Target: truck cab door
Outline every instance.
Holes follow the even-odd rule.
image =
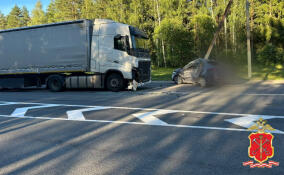
[[[116,35],[114,38],[114,49],[113,53],[114,59],[113,57],[113,62],[117,64],[123,64],[123,62],[125,62],[126,57],[127,59],[128,53],[126,53],[130,50],[129,39],[129,37],[127,36]]]

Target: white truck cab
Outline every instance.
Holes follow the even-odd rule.
[[[123,77],[124,83],[128,84],[130,88],[136,89],[135,85],[138,83],[150,82],[151,78],[151,73],[150,69],[151,63],[150,56],[148,51],[145,47],[146,45],[145,43],[148,38],[143,32],[136,28],[129,25],[115,22],[111,20],[103,19],[96,19],[94,22],[92,36],[91,53],[91,72],[99,72],[107,76],[112,73],[116,73]],[[118,83],[117,80],[112,80],[111,85],[115,85],[115,83]]]

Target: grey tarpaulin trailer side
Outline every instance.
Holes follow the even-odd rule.
[[[92,30],[92,22],[88,20],[77,20],[73,21],[42,25],[0,31],[0,75],[7,74],[43,73],[60,72],[86,72],[90,71],[91,40]]]
[[[61,81],[61,88],[53,88],[54,91],[59,91],[65,87],[65,75],[63,74],[69,73],[75,76],[83,75],[91,70],[91,49],[93,22],[89,20],[77,20],[75,21],[71,21],[27,27],[5,30],[0,30],[0,88],[19,88],[31,86],[37,86],[39,87],[45,84],[49,86],[51,82]],[[89,82],[87,81],[83,85],[78,80],[75,87],[83,86]],[[98,87],[103,87],[102,80],[99,80]],[[89,77],[85,76],[86,80],[91,80],[95,77]]]

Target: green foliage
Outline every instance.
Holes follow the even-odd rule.
[[[257,61],[263,64],[268,65],[272,63],[274,64],[274,65],[278,63],[282,64],[284,60],[284,53],[283,48],[279,48],[274,45],[270,44],[266,44],[265,46],[257,51]]]
[[[95,4],[93,0],[84,0],[82,5],[81,12],[82,10],[81,18],[88,19],[95,19],[96,17],[96,11]]]
[[[25,7],[19,8],[16,4],[7,16],[0,13],[0,29],[5,29],[45,23],[51,23],[85,18],[90,19],[105,18],[135,26],[146,32],[150,39],[148,42],[152,59],[152,63],[156,66],[164,66],[164,56],[168,66],[181,66],[193,59],[204,56],[213,37],[217,25],[221,20],[225,9],[229,0],[51,0],[47,9],[42,9],[40,1],[36,4],[30,15]],[[266,65],[279,63],[283,63],[284,17],[284,0],[250,0],[251,5],[250,10],[250,25],[252,29],[252,50],[253,60]],[[246,0],[234,0],[229,14],[226,20],[226,24],[218,36],[210,58],[220,59],[237,64],[246,64],[246,21],[245,4]]]
[[[215,30],[216,25],[215,24],[213,20],[210,16],[202,14],[198,14],[200,15],[195,15],[192,20],[191,23],[193,30],[195,38],[195,48],[197,52],[199,57],[203,57],[205,55],[211,41],[213,37]]]
[[[5,18],[4,14],[1,13],[1,10],[0,13],[0,30],[2,30],[6,28],[6,16]]]
[[[12,28],[21,27],[22,25],[21,19],[22,13],[20,8],[16,5],[12,8],[12,9],[10,13],[8,14],[7,19],[7,24],[6,28],[9,28],[7,29]]]
[[[54,1],[55,7],[55,12],[54,17],[56,20],[57,21],[64,21],[80,19],[81,15],[81,10],[83,2],[83,0],[56,0]]]
[[[49,5],[48,6],[46,14],[47,22],[50,23],[54,23],[58,21],[60,21],[55,18],[56,10],[56,8],[54,0],[51,0]]]
[[[194,47],[193,46],[193,34],[185,28],[182,22],[179,18],[175,17],[177,18],[166,18],[162,21],[160,26],[156,27],[155,32],[154,39],[159,39],[164,41],[167,53],[167,61],[170,65],[175,66],[181,66],[185,64],[189,61],[193,59],[192,58],[194,54],[192,50],[190,48]]]
[[[22,11],[21,24],[22,22],[21,26],[27,26],[29,22],[31,19],[29,15],[29,12],[25,6],[23,6]]]
[[[45,13],[42,8],[42,5],[40,1],[37,1],[35,8],[32,11],[32,17],[30,22],[29,23],[30,26],[34,25],[38,25],[46,23],[47,21]]]

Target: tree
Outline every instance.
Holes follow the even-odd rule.
[[[83,2],[83,0],[55,0],[54,3],[55,3],[55,7],[56,11],[54,15],[54,18],[58,21],[62,21],[75,20],[80,19],[81,15],[81,10]]]
[[[115,21],[129,24],[142,30],[147,34],[150,39],[147,43],[149,46],[153,64],[160,66],[181,66],[187,62],[198,57],[203,57],[211,41],[215,31],[215,27],[221,19],[227,4],[229,0],[50,0],[50,3],[45,14],[39,1],[31,14],[32,19],[29,19],[29,13],[25,7],[19,9],[16,5],[7,16],[0,13],[0,28],[10,28],[24,26],[28,23],[30,25],[46,23],[50,23],[85,18],[89,19],[102,18],[111,19]],[[284,0],[249,0],[251,3],[251,11],[250,15],[252,32],[253,59],[262,63],[279,63],[284,60],[283,56],[284,20]],[[217,38],[216,42],[211,54],[212,58],[225,59],[230,62],[241,63],[246,61],[246,27],[245,4],[246,0],[235,0],[228,16],[225,21],[224,28]],[[274,55],[273,59],[269,59],[270,55]]]
[[[0,12],[0,30],[5,29],[6,29],[6,24],[7,26],[6,21],[6,16],[5,18],[4,14],[1,13],[1,10]]]
[[[202,14],[198,14],[200,15],[195,15],[191,21],[193,26],[195,26],[193,31],[195,36],[196,53],[198,56],[199,57],[204,57],[212,39],[215,31],[215,23],[211,16]]]
[[[23,6],[22,11],[21,26],[27,26],[31,19],[30,20],[29,12],[25,6]]]
[[[40,0],[38,0],[36,4],[34,9],[32,11],[32,16],[31,20],[29,24],[30,26],[34,25],[38,25],[46,23],[47,21],[45,14],[45,13],[42,8],[42,5]]]
[[[7,28],[12,28],[21,27],[22,23],[21,25],[21,16],[22,18],[21,10],[16,4],[12,9],[10,13],[8,14],[7,19]]]
[[[172,66],[182,66],[192,59],[194,56],[193,50],[189,48],[193,48],[193,37],[192,33],[185,28],[183,24],[181,19],[177,17],[173,18],[164,18],[162,21],[160,26],[155,29],[155,33],[154,37],[159,38],[165,42],[165,46],[167,55],[167,62]]]
[[[54,23],[59,21],[59,20],[55,18],[56,10],[56,6],[54,0],[51,0],[48,6],[46,14],[48,24],[49,23]]]
[[[81,10],[82,12],[81,17],[87,19],[95,19],[97,17],[95,4],[94,1],[95,0],[84,0],[82,4]]]

